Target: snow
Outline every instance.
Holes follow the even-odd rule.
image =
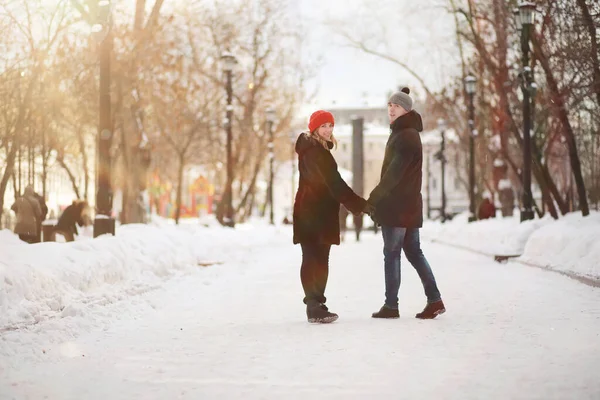
[[[518,212],[513,217],[497,218],[469,223],[467,213],[460,213],[450,222],[445,223],[426,221],[421,236],[429,240],[462,247],[488,255],[503,254],[510,255],[521,254],[530,235],[543,224],[551,221],[549,219],[528,221],[520,224]]]
[[[510,180],[508,179],[500,179],[498,183],[498,190],[503,190],[512,188],[512,184]]]
[[[579,213],[573,213],[566,216],[533,232],[526,244],[521,258],[525,261],[548,267],[558,271],[569,273],[586,278],[600,279],[600,212],[593,212],[590,216],[584,217]]]
[[[120,299],[123,293],[143,292],[161,284],[166,279],[192,271],[201,263],[209,263],[222,258],[221,254],[227,252],[232,242],[243,248],[266,240],[259,236],[240,236],[244,230],[243,226],[231,232],[225,228],[186,227],[178,228],[162,221],[161,226],[129,225],[117,227],[118,236],[114,237],[106,235],[93,240],[80,240],[70,243],[42,243],[32,246],[20,241],[17,236],[7,230],[0,231],[0,329],[12,328],[41,321],[61,314],[66,307],[73,304],[79,306],[96,303],[111,303]]]
[[[422,230],[423,249],[436,275],[448,312],[432,322],[413,319],[426,301],[417,275],[404,258],[399,321],[378,321],[369,317],[382,304],[384,291],[381,235],[365,230],[357,243],[349,233],[341,246],[333,246],[327,293],[329,307],[341,316],[333,325],[317,326],[306,323],[299,275],[300,247],[291,245],[291,226],[270,226],[259,220],[237,225],[235,230],[214,225],[213,219],[191,220],[178,227],[166,220],[155,219],[152,226],[118,226],[117,235],[65,243],[22,244],[11,232],[0,231],[0,361],[0,399],[130,399],[134,398],[323,399],[406,398],[431,399],[600,399],[596,367],[600,356],[600,290],[560,275],[514,262],[499,265],[488,256],[499,250],[523,252],[523,261],[541,263],[548,257],[556,268],[598,277],[600,213],[584,218],[572,213],[557,222],[547,218],[519,223],[518,217],[467,223],[464,214],[447,223],[427,222]]]
[[[422,232],[424,238],[438,242],[457,246],[488,255],[522,255],[515,260],[580,277],[600,280],[600,212],[592,211],[589,217],[582,217],[581,212],[571,213],[556,221],[549,216],[520,223],[520,217],[517,211],[513,217],[496,218],[468,223],[467,214],[460,214],[450,222],[446,223],[427,221]]]

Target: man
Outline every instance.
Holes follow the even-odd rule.
[[[420,247],[419,229],[423,222],[421,189],[422,177],[422,146],[419,134],[423,129],[421,116],[411,108],[413,103],[408,87],[391,95],[388,104],[388,114],[390,122],[390,136],[386,145],[380,182],[371,193],[367,203],[374,207],[373,220],[382,227],[384,246],[385,302],[379,311],[372,314],[372,318],[399,318],[398,295],[401,279],[401,250],[403,249],[408,260],[416,270],[422,282],[427,299],[427,304],[421,313],[416,314],[416,318],[425,319],[432,319],[446,311],[432,271]]]
[[[491,193],[487,192],[483,194],[483,199],[479,206],[478,213],[478,220],[482,220],[496,217],[496,209],[494,204],[491,198]]]

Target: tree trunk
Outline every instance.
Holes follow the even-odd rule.
[[[14,174],[14,164],[16,157],[17,149],[18,145],[15,140],[12,147],[9,149],[8,154],[6,161],[6,167],[4,173],[0,182],[0,213],[4,208],[4,198],[8,181]]]
[[[248,202],[248,206],[246,207],[246,211],[244,216],[244,220],[247,220],[252,214],[252,212],[254,208],[256,197],[256,192],[255,187],[254,189],[251,193],[250,198]]]
[[[577,149],[575,137],[568,115],[564,101],[564,99],[559,90],[557,81],[554,77],[549,61],[541,47],[540,37],[534,34],[534,45],[538,59],[544,71],[549,90],[551,94],[554,105],[553,109],[562,125],[564,130],[564,135],[569,148],[569,158],[577,189],[581,211],[583,216],[589,215],[589,207],[587,199],[587,194],[581,168],[581,165]]]
[[[554,203],[552,200],[552,195],[551,190],[555,190],[555,196],[562,201],[557,189],[548,172],[547,166],[542,165],[541,154],[535,140],[532,140],[532,163],[534,174],[542,192],[542,204],[546,204],[549,212],[554,219],[558,219],[558,214]],[[540,211],[540,217],[544,214]]]
[[[552,195],[555,199],[557,205],[558,205],[562,215],[564,215],[568,212],[568,208],[557,189],[556,185],[549,172],[547,166],[541,162],[541,154],[535,154],[534,161],[532,164],[532,171],[540,187],[544,185],[541,180],[544,180],[545,184]],[[518,144],[520,149],[522,149],[523,143],[523,139],[520,135],[519,130],[508,106],[508,101],[505,105],[506,109],[505,110],[510,119],[510,129],[514,137]],[[514,163],[508,156],[508,153],[505,153],[505,157],[521,181],[521,177]],[[507,96],[506,92],[502,91],[499,96]],[[536,146],[531,146],[534,151]],[[555,218],[558,218],[557,213]]]
[[[26,105],[30,104],[33,92],[34,82],[37,82],[39,73],[39,68],[37,65],[33,70],[23,101],[19,106],[17,117],[13,134],[13,147],[8,149],[6,161],[6,166],[1,180],[0,181],[0,214],[4,207],[4,198],[8,181],[13,174],[15,160],[17,149],[19,146],[18,133],[22,132],[25,124],[27,110]],[[7,133],[9,139],[11,135]]]
[[[595,93],[598,104],[600,107],[600,57],[596,31],[597,29],[585,0],[577,0],[577,3],[582,11],[584,24],[588,31],[591,41],[591,58],[593,66],[593,92]]]
[[[257,160],[254,166],[254,169],[251,181],[240,203],[236,209],[236,214],[238,214],[241,209],[245,207],[248,201],[251,196],[254,202],[256,181],[261,168],[261,164],[263,163],[264,159],[264,152],[265,154],[264,148],[262,148],[257,158]],[[262,216],[264,217],[264,213]]]
[[[182,198],[183,184],[183,180],[185,161],[185,157],[180,154],[179,160],[179,164],[177,182],[176,202],[175,217],[175,222],[178,226],[181,214]]]
[[[138,32],[139,31],[143,28],[143,24],[145,15],[145,5],[146,1],[144,0],[137,0],[136,3],[136,13],[134,19],[134,31]]]
[[[88,158],[85,144],[85,140],[84,135],[80,128],[77,133],[77,137],[80,151],[82,156],[82,166],[84,173],[84,190],[83,199],[89,202],[89,196],[88,198],[89,190],[89,185],[90,177],[88,163]]]
[[[64,160],[64,157],[59,157],[58,156],[57,161],[62,168],[67,172],[77,199],[81,199],[81,198],[77,184],[76,178]]]

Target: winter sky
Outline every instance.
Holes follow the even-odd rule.
[[[334,101],[339,105],[363,105],[365,96],[372,103],[381,101],[385,104],[386,94],[402,83],[413,87],[413,93],[420,93],[416,79],[399,67],[389,62],[348,47],[344,39],[335,33],[338,26],[351,27],[352,32],[365,34],[378,49],[400,59],[420,74],[433,90],[441,88],[457,70],[458,61],[453,16],[446,11],[448,0],[429,0],[417,2],[409,0],[381,0],[375,3],[364,0],[295,0],[292,7],[300,16],[302,24],[312,28],[306,38],[303,51],[308,57],[315,58],[322,57],[322,63],[317,76],[310,84],[318,89],[315,105],[327,106]]]

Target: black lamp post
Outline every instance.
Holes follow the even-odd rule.
[[[440,214],[442,223],[446,221],[446,203],[445,180],[445,166],[446,162],[445,151],[445,136],[446,122],[442,119],[438,119],[438,128],[440,131],[441,138],[440,149],[440,153],[439,157],[441,165],[441,205]]]
[[[517,19],[517,26],[521,32],[521,44],[523,69],[520,75],[521,79],[521,87],[523,94],[523,166],[522,170],[523,194],[521,214],[520,221],[532,220],[534,216],[531,186],[531,166],[532,162],[531,151],[531,139],[532,121],[531,104],[532,92],[536,89],[531,68],[529,64],[529,55],[530,49],[529,45],[530,37],[530,33],[535,20],[535,15],[536,7],[534,3],[526,2],[521,2],[519,5]]]
[[[110,0],[99,0],[98,5],[98,22],[92,26],[92,30],[101,40],[99,48],[99,61],[100,65],[99,80],[99,119],[97,161],[96,174],[97,178],[96,187],[96,210],[93,231],[94,238],[107,233],[115,234],[115,221],[112,217],[111,157],[110,151],[113,133],[112,125],[110,85],[111,79],[111,57],[113,42],[111,23]]]
[[[291,175],[291,194],[290,217],[291,222],[293,218],[293,210],[295,199],[295,176],[296,172],[295,159],[295,144],[298,136],[297,136],[296,132],[292,131],[290,133],[290,140],[291,144],[290,149],[290,153]]]
[[[225,208],[223,225],[231,227],[235,227],[235,222],[233,216],[232,195],[233,197],[232,188],[233,173],[232,166],[232,127],[233,109],[232,102],[233,98],[232,79],[232,72],[237,62],[236,58],[229,52],[225,52],[221,57],[223,64],[223,68],[226,73],[226,91],[227,95],[226,118],[226,132],[227,136],[226,145],[226,185],[224,195]]]
[[[476,133],[474,126],[474,96],[476,88],[476,84],[477,80],[474,76],[470,75],[465,78],[465,88],[469,98],[469,118],[468,122],[469,130],[469,216],[468,221],[471,222],[476,220],[475,207],[475,170],[474,137]]]
[[[268,200],[270,212],[269,217],[269,221],[271,225],[274,225],[274,209],[273,194],[274,172],[274,146],[273,129],[273,125],[275,118],[275,110],[270,107],[266,109],[266,114],[267,130],[269,137],[268,147],[269,151],[269,173],[268,196]]]

